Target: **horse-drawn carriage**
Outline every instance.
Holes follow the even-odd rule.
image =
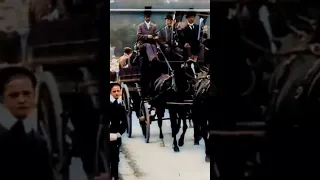
[[[191,111],[193,87],[194,86],[193,81],[197,73],[196,71],[198,63],[191,60],[184,61],[181,54],[174,56],[169,59],[166,54],[164,54],[162,49],[158,44],[158,55],[161,59],[158,68],[163,68],[162,74],[154,83],[154,88],[149,91],[156,91],[154,96],[149,96],[147,97],[142,94],[141,89],[140,79],[142,75],[140,72],[141,62],[148,61],[143,49],[136,49],[130,59],[131,63],[131,67],[120,69],[119,77],[118,81],[121,83],[122,89],[122,98],[127,112],[128,126],[127,132],[130,138],[132,135],[132,112],[135,111],[140,123],[145,140],[148,144],[150,137],[150,124],[154,121],[158,120],[158,124],[160,129],[160,140],[163,138],[161,126],[165,109],[169,109],[170,113],[173,109],[186,112],[184,119],[191,118]],[[162,104],[157,106],[156,110],[150,109],[150,101],[155,101],[155,98],[162,99]],[[199,32],[202,32],[205,20],[209,15],[204,16],[200,14]],[[176,98],[178,93],[182,90],[178,88],[184,88],[183,93],[189,94],[181,98]],[[174,13],[173,18],[176,14],[182,16],[186,12],[190,11],[190,9],[184,11],[180,10],[181,12]],[[173,44],[179,44],[179,39],[175,35]],[[174,112],[170,114],[171,118],[184,118],[182,117],[176,117]],[[176,25],[182,22],[182,18],[176,20],[175,26]],[[153,11],[165,12],[168,10],[155,9]],[[209,13],[209,10],[202,9],[201,12]],[[198,41],[202,42],[202,38],[200,35]],[[174,36],[178,28],[175,28],[173,35]],[[186,125],[184,125],[184,134],[186,130]],[[161,96],[164,94],[171,94],[167,96]],[[180,122],[177,126],[176,128],[180,128]],[[133,47],[139,47],[137,44]],[[150,69],[149,72],[154,70]],[[175,47],[171,47],[172,50]]]

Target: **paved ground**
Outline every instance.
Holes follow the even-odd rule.
[[[204,146],[202,141],[200,146],[193,146],[193,128],[187,130],[184,147],[181,147],[179,153],[174,153],[171,144],[171,129],[169,120],[164,121],[163,126],[163,130],[165,138],[165,147],[161,147],[158,138],[159,129],[156,121],[151,126],[151,136],[150,143],[145,143],[144,141],[138,121],[133,114],[133,137],[131,138],[123,137],[123,144],[122,160],[120,172],[122,172],[124,180],[167,180],[188,180],[192,179],[203,180],[210,180],[210,164],[204,162]]]
[[[192,179],[199,180],[210,180],[210,164],[204,162],[204,147],[203,142],[198,146],[193,146],[193,128],[187,130],[185,141],[185,146],[180,148],[180,153],[174,153],[171,146],[172,142],[171,137],[171,130],[170,123],[167,119],[163,123],[163,130],[165,138],[165,147],[160,147],[158,136],[159,131],[157,122],[154,122],[151,126],[151,136],[150,143],[146,144],[142,136],[141,129],[137,119],[133,114],[133,137],[129,139],[125,135],[123,138],[123,148],[121,156],[121,161],[120,172],[122,173],[124,180],[188,180]],[[82,168],[82,161],[78,158],[73,158],[70,170],[70,180],[86,180],[85,174]],[[1,123],[5,128],[7,124],[2,119]],[[1,105],[0,107],[0,114],[5,115],[1,110]],[[32,123],[27,126],[33,126]],[[4,119],[9,120],[9,117]]]
[[[204,162],[204,146],[202,140],[200,146],[193,146],[193,129],[191,128],[187,130],[184,147],[181,147],[179,153],[174,153],[171,146],[171,129],[169,120],[165,120],[163,124],[163,130],[165,138],[165,147],[160,147],[158,136],[158,131],[159,133],[157,122],[154,122],[151,126],[151,136],[150,143],[145,143],[141,133],[141,129],[134,114],[133,117],[133,137],[131,138],[123,137],[123,149],[121,155],[121,160],[120,171],[124,180],[188,180],[192,179],[201,180],[210,180],[210,164]],[[73,159],[71,170],[71,180],[85,180],[85,176],[82,169],[81,160],[77,159]]]

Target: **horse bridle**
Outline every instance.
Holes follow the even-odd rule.
[[[187,73],[187,69],[186,68],[189,62],[193,63],[192,64],[192,65],[196,65],[197,67],[200,71],[200,72],[205,73],[206,73],[210,70],[207,67],[203,66],[202,66],[198,63],[193,60],[190,59],[188,60],[183,64],[185,75],[190,78],[194,80],[204,79],[206,78],[210,78],[210,76],[209,75],[205,76],[197,77],[191,75]],[[190,67],[193,69],[194,73],[195,74],[196,74],[194,68]],[[206,70],[203,70],[204,69]]]

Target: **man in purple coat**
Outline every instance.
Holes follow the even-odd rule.
[[[142,89],[142,94],[144,97],[149,96],[154,96],[151,94],[153,91],[153,83],[161,74],[159,66],[159,58],[157,54],[158,50],[156,44],[157,39],[158,41],[157,30],[157,25],[152,23],[151,22],[151,11],[149,11],[145,10],[144,15],[144,19],[146,20],[142,23],[138,25],[137,31],[138,41],[137,41],[139,49],[143,52],[145,52],[148,58],[148,60],[143,59],[140,63],[140,68],[141,74],[140,81]],[[151,9],[151,7],[145,7],[145,9]]]
[[[148,57],[149,61],[158,60],[159,60],[158,56],[157,55],[157,48],[155,42],[156,39],[158,39],[158,37],[156,33],[157,31],[157,25],[153,23],[151,23],[151,11],[145,11],[144,13],[144,17],[145,21],[142,23],[138,25],[137,33],[138,39],[138,44],[144,48]],[[148,7],[145,8],[148,9]]]

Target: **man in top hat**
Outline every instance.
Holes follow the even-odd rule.
[[[159,31],[159,44],[160,44],[162,49],[165,50],[165,53],[168,58],[170,55],[170,46],[172,45],[173,35],[173,16],[170,14],[168,14],[165,19],[166,22],[166,26]]]
[[[158,39],[158,37],[156,33],[157,31],[157,25],[153,23],[151,23],[151,11],[145,11],[144,13],[144,17],[145,21],[142,23],[138,25],[137,33],[138,37],[138,44],[142,45],[142,47],[146,47],[145,48],[149,61],[159,60],[158,56],[157,55],[157,48],[155,42],[156,39]],[[144,9],[151,9],[151,7],[147,7]]]
[[[199,25],[195,24],[195,20],[196,14],[195,12],[189,12],[186,14],[187,22],[187,26],[186,26],[181,30],[179,39],[182,46],[183,46],[185,55],[188,59],[192,58],[190,59],[196,60],[197,55],[199,54],[200,48],[200,42],[198,41],[198,37]]]
[[[142,95],[145,96],[151,95],[152,90],[150,89],[154,88],[149,85],[153,86],[154,82],[161,74],[160,70],[159,69],[159,59],[157,53],[158,51],[156,45],[156,40],[158,40],[157,31],[157,25],[152,23],[151,22],[151,11],[145,11],[144,14],[145,21],[142,23],[138,25],[137,36],[138,34],[138,45],[140,49],[143,48],[146,53],[148,57],[148,61],[143,60],[140,65],[140,72],[141,74],[140,81],[142,88]],[[151,7],[147,7],[144,9],[151,9]]]

